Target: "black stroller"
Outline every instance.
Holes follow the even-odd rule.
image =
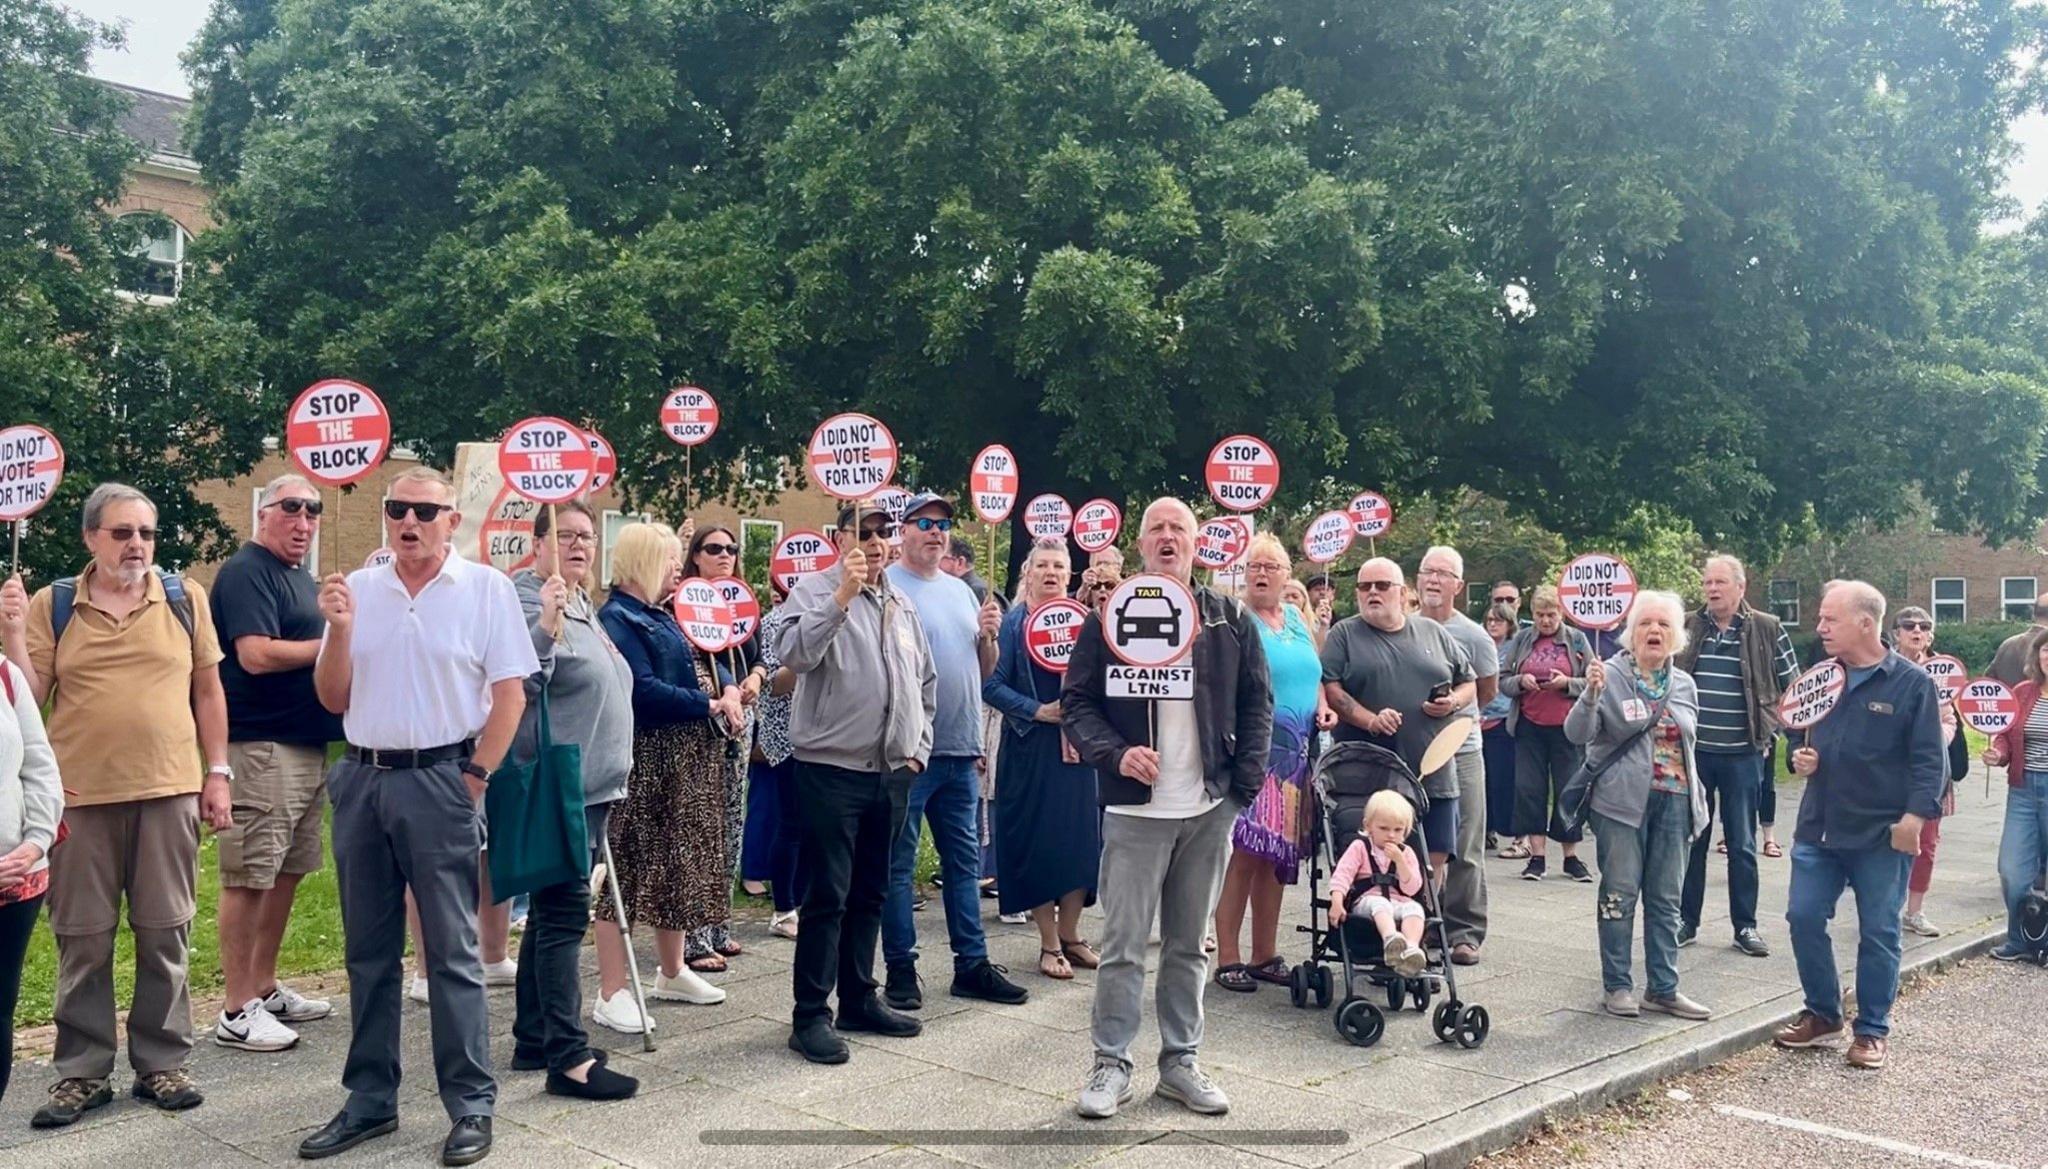
[[[1432,1029],[1440,1041],[1477,1049],[1486,1039],[1491,1021],[1484,1007],[1461,1002],[1447,957],[1449,950],[1428,860],[1428,843],[1421,822],[1429,800],[1409,766],[1394,751],[1366,742],[1337,743],[1317,764],[1312,784],[1317,804],[1309,871],[1310,924],[1296,928],[1311,935],[1310,957],[1290,972],[1291,1000],[1296,1007],[1328,1007],[1331,997],[1330,961],[1342,971],[1344,994],[1333,1019],[1338,1033],[1357,1046],[1372,1046],[1383,1036],[1386,1019],[1379,1007],[1358,992],[1358,977],[1383,991],[1389,1011],[1410,1003],[1418,1012],[1427,1010],[1439,987],[1445,995],[1432,1016]],[[1381,790],[1393,790],[1414,806],[1416,823],[1408,842],[1423,862],[1425,880],[1420,900],[1425,910],[1425,948],[1432,952],[1421,975],[1405,978],[1384,960],[1382,940],[1371,920],[1355,914],[1334,930],[1327,924],[1330,902],[1318,887],[1347,847],[1360,835],[1365,802]],[[1352,889],[1355,898],[1372,888],[1362,881]]]

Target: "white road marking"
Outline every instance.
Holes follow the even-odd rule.
[[[1893,1153],[1935,1163],[1969,1169],[2017,1169],[2005,1163],[1980,1159],[1915,1145],[1892,1139],[1727,1104],[1714,1104],[1713,1108],[1717,1113],[1872,1147]]]

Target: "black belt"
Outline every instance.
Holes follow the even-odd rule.
[[[474,752],[475,740],[464,740],[457,743],[422,749],[375,749],[349,744],[344,757],[374,768],[389,770],[426,768],[447,761],[467,758]]]

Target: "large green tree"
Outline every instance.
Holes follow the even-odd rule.
[[[23,558],[34,584],[76,569],[84,556],[76,537],[80,501],[96,482],[124,480],[151,494],[160,511],[159,561],[172,566],[230,550],[231,530],[191,493],[194,484],[242,473],[260,454],[264,414],[250,362],[255,330],[188,307],[150,307],[123,300],[113,290],[134,274],[138,226],[108,213],[140,149],[117,129],[122,96],[83,73],[93,48],[118,46],[118,35],[45,0],[0,0],[0,307],[0,425],[33,422],[53,430],[65,448],[68,472],[57,496],[35,517]]]

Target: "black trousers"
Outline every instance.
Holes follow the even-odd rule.
[[[26,900],[0,905],[0,1098],[4,1100],[13,1060],[13,1024],[25,954],[45,898],[40,895]]]
[[[1568,741],[1561,726],[1542,726],[1522,718],[1514,734],[1516,765],[1513,834],[1519,836],[1544,836],[1563,843],[1575,843],[1582,839],[1583,831],[1567,827],[1556,807],[1556,797],[1581,763],[1581,749]]]
[[[529,898],[528,921],[520,947],[515,981],[514,1056],[523,1060],[544,1060],[550,1072],[565,1073],[593,1057],[582,1021],[582,1001],[579,964],[582,942],[590,920],[590,896],[587,881],[570,881],[536,890]],[[610,803],[585,808],[588,844],[593,856],[600,854]]]
[[[794,996],[793,1021],[798,1023],[829,1016],[827,1001],[836,986],[840,1010],[866,1003],[877,987],[873,969],[889,875],[892,846],[905,821],[911,771],[863,772],[799,761],[795,765],[796,808],[801,824],[801,841],[809,872],[792,975]]]

